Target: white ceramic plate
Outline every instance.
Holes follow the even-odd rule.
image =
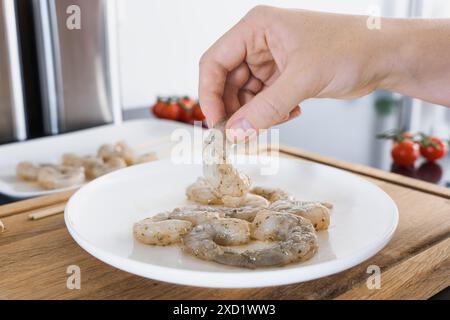
[[[62,154],[72,152],[80,155],[95,154],[99,146],[105,143],[114,143],[118,141],[124,141],[133,146],[139,145],[146,142],[156,140],[161,137],[167,137],[174,130],[180,127],[190,129],[193,127],[171,121],[148,119],[144,120],[139,120],[127,121],[120,125],[106,125],[102,126],[70,133],[0,146],[0,193],[7,195],[14,198],[25,198],[39,196],[63,191],[68,189],[44,190],[35,184],[18,180],[15,174],[15,168],[17,164],[22,161],[29,161],[37,163],[60,163]],[[150,150],[155,151],[161,150],[164,145],[160,144],[152,147]]]
[[[304,200],[327,200],[335,205],[328,231],[318,232],[320,250],[311,260],[278,268],[250,270],[207,262],[186,254],[177,246],[161,247],[144,245],[134,240],[132,233],[133,223],[162,211],[188,204],[185,198],[185,187],[201,175],[201,165],[175,165],[169,159],[127,168],[102,177],[84,186],[70,199],[65,212],[65,221],[69,231],[78,244],[95,257],[117,268],[148,278],[179,284],[208,287],[235,288],[281,285],[311,280],[336,273],[356,265],[374,255],[386,245],[397,226],[398,216],[396,205],[388,195],[375,185],[359,177],[341,170],[305,161],[279,158],[279,171],[274,175],[260,175],[261,164],[237,166],[250,175],[254,185],[279,187],[291,191],[296,198]]]

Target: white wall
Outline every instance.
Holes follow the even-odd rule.
[[[119,25],[118,23],[120,71],[122,91],[122,101],[125,109],[145,106],[151,104],[156,95],[184,94],[197,95],[198,61],[202,53],[219,37],[242,17],[250,9],[258,4],[267,4],[281,7],[317,10],[346,13],[367,14],[371,6],[378,5],[382,7],[383,14],[397,12],[405,6],[406,0],[395,1],[385,0],[276,0],[260,1],[250,0],[118,0]]]
[[[446,0],[425,0],[427,1],[423,1],[423,12],[422,16],[424,17],[443,18],[447,18],[447,20],[450,16],[450,1]]]

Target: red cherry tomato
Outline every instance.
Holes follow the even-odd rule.
[[[412,141],[408,140],[403,141],[395,144],[394,145],[391,151],[391,154],[395,164],[402,166],[409,166],[413,165],[419,156],[419,146]]]
[[[442,158],[447,154],[448,150],[447,143],[446,143],[439,138],[437,137],[424,137],[421,142],[420,145],[420,153],[426,160],[430,161],[434,161]]]
[[[180,107],[180,111],[178,119],[179,121],[187,123],[192,123],[194,119],[193,120],[192,108],[193,110],[194,101],[190,98],[187,96],[184,97],[178,100],[178,103]]]
[[[205,117],[203,113],[199,104],[198,103],[194,105],[193,110],[193,118],[198,121],[202,121],[205,120]]]
[[[185,123],[191,123],[193,120],[192,114],[192,110],[186,108],[182,106],[180,106],[179,111],[178,120]]]
[[[179,100],[179,104],[183,107],[189,110],[191,110],[193,107],[195,103],[195,101],[189,97],[187,96],[185,96],[180,99]]]
[[[161,118],[167,119],[170,120],[177,120],[179,116],[180,110],[180,106],[174,100],[170,100],[167,105],[165,105],[161,112]]]
[[[167,103],[166,102],[163,98],[159,97],[158,97],[156,102],[152,107],[152,111],[155,116],[159,118],[162,116],[162,111],[165,107]]]

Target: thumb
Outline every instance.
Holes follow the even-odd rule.
[[[287,119],[291,110],[295,108],[301,101],[305,99],[304,94],[298,88],[303,86],[294,85],[291,77],[287,77],[285,73],[279,77],[271,86],[266,88],[260,92],[252,99],[233,114],[227,123],[227,137],[232,141],[242,141],[256,135],[259,129],[266,129]]]

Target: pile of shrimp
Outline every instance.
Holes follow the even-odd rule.
[[[106,174],[128,166],[153,161],[157,159],[156,154],[152,152],[141,155],[136,155],[132,148],[124,142],[120,141],[115,144],[103,144],[98,150],[96,155],[79,156],[73,153],[64,153],[60,164],[35,164],[28,161],[24,161],[17,164],[16,169],[16,175],[20,180],[35,183],[42,188],[47,190],[68,188],[77,186]]]
[[[183,251],[201,259],[227,265],[253,269],[257,268],[281,266],[310,259],[318,250],[317,232],[328,229],[332,205],[326,202],[298,201],[286,191],[277,188],[259,187],[251,187],[250,178],[237,170],[229,163],[225,147],[227,143],[224,137],[224,123],[220,123],[210,134],[205,141],[203,149],[203,176],[186,188],[187,198],[195,204],[157,214],[134,224],[133,231],[135,238],[144,244],[161,246],[181,244]],[[260,246],[248,246],[256,243]]]

